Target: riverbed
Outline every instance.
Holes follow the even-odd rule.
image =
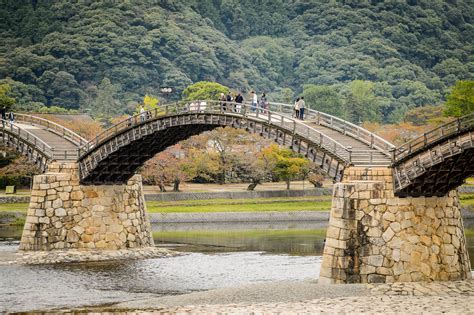
[[[185,254],[177,257],[116,262],[63,264],[34,266],[0,265],[0,312],[47,310],[76,307],[109,305],[114,303],[181,294],[199,291],[272,281],[312,280],[318,278],[327,222],[277,222],[279,223],[179,224],[153,225],[153,234],[156,245],[179,251]],[[17,249],[22,228],[0,228],[0,257],[10,254]],[[465,220],[468,247],[472,266],[474,255],[474,220]]]

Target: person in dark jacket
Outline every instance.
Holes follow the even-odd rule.
[[[8,115],[10,122],[11,125],[13,125],[14,121],[14,113],[10,111]]]
[[[241,109],[241,104],[242,104],[244,100],[242,95],[240,94],[242,93],[238,93],[238,94],[235,99],[236,105],[235,111],[240,113]]]
[[[3,127],[5,127],[5,122],[7,118],[6,115],[6,110],[5,106],[3,106],[0,111],[1,112],[1,116],[2,122]]]

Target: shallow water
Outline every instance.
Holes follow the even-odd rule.
[[[207,234],[220,233],[218,237],[198,238],[193,243],[192,236],[185,237],[189,245],[182,243],[182,239],[164,243],[157,238],[155,243],[185,252],[183,256],[160,259],[153,259],[119,262],[85,263],[33,266],[0,265],[0,312],[41,310],[89,305],[99,305],[165,295],[181,294],[196,291],[265,281],[314,279],[318,277],[321,257],[316,255],[297,255],[293,248],[305,248],[312,244],[305,235],[299,236],[300,231],[308,231],[321,228],[316,225],[286,223],[268,226],[256,225],[227,226],[223,231],[222,226],[200,226],[200,229],[183,225],[180,231],[177,226],[153,227],[158,237],[159,231],[174,232],[182,235],[184,231],[207,231]],[[18,231],[0,229],[0,237],[4,237],[0,244],[0,256],[10,253],[16,249],[18,245]],[[265,230],[270,233],[278,231],[275,236],[282,244],[282,231],[293,233],[287,242],[288,246],[277,246],[274,238],[265,239]],[[269,251],[256,250],[257,243],[268,242],[264,247]],[[226,232],[232,234],[231,242],[224,242]],[[247,231],[259,231],[258,235]],[[237,236],[242,231],[245,235]],[[271,231],[270,227],[278,228]],[[322,244],[321,237],[318,242]]]
[[[314,279],[318,278],[325,235],[326,223],[317,222],[282,223],[230,224],[170,224],[153,226],[155,242],[158,246],[163,246],[183,252],[185,255],[177,257],[118,262],[83,263],[35,266],[0,265],[0,312],[26,311],[98,305],[166,295],[171,295],[244,284],[278,280],[293,280]],[[10,228],[0,228],[0,259],[17,250],[21,229]],[[472,266],[474,257],[474,220],[465,220],[468,247]]]

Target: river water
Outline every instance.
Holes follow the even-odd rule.
[[[318,278],[325,233],[326,223],[310,222],[300,223],[280,222],[276,223],[236,224],[179,224],[153,225],[153,233],[156,245],[170,248],[184,253],[184,255],[170,258],[98,263],[83,263],[34,266],[0,265],[0,312],[46,310],[107,304],[160,296],[180,294],[196,291],[268,281],[314,279]],[[0,227],[0,258],[16,250],[22,229]],[[474,267],[474,221],[465,220],[471,263]]]

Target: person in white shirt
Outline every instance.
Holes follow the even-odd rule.
[[[253,112],[255,112],[257,108],[258,100],[257,95],[254,90],[253,92],[252,90],[251,95],[252,93],[252,106],[251,108]]]
[[[146,120],[146,113],[144,108],[142,104],[141,106],[140,111],[140,121],[143,122]]]
[[[295,118],[299,118],[299,104],[300,98],[298,97],[295,102],[294,105],[294,112]]]
[[[300,117],[298,117],[302,120],[304,120],[305,106],[305,104],[304,97],[301,97],[299,103],[299,113]]]

